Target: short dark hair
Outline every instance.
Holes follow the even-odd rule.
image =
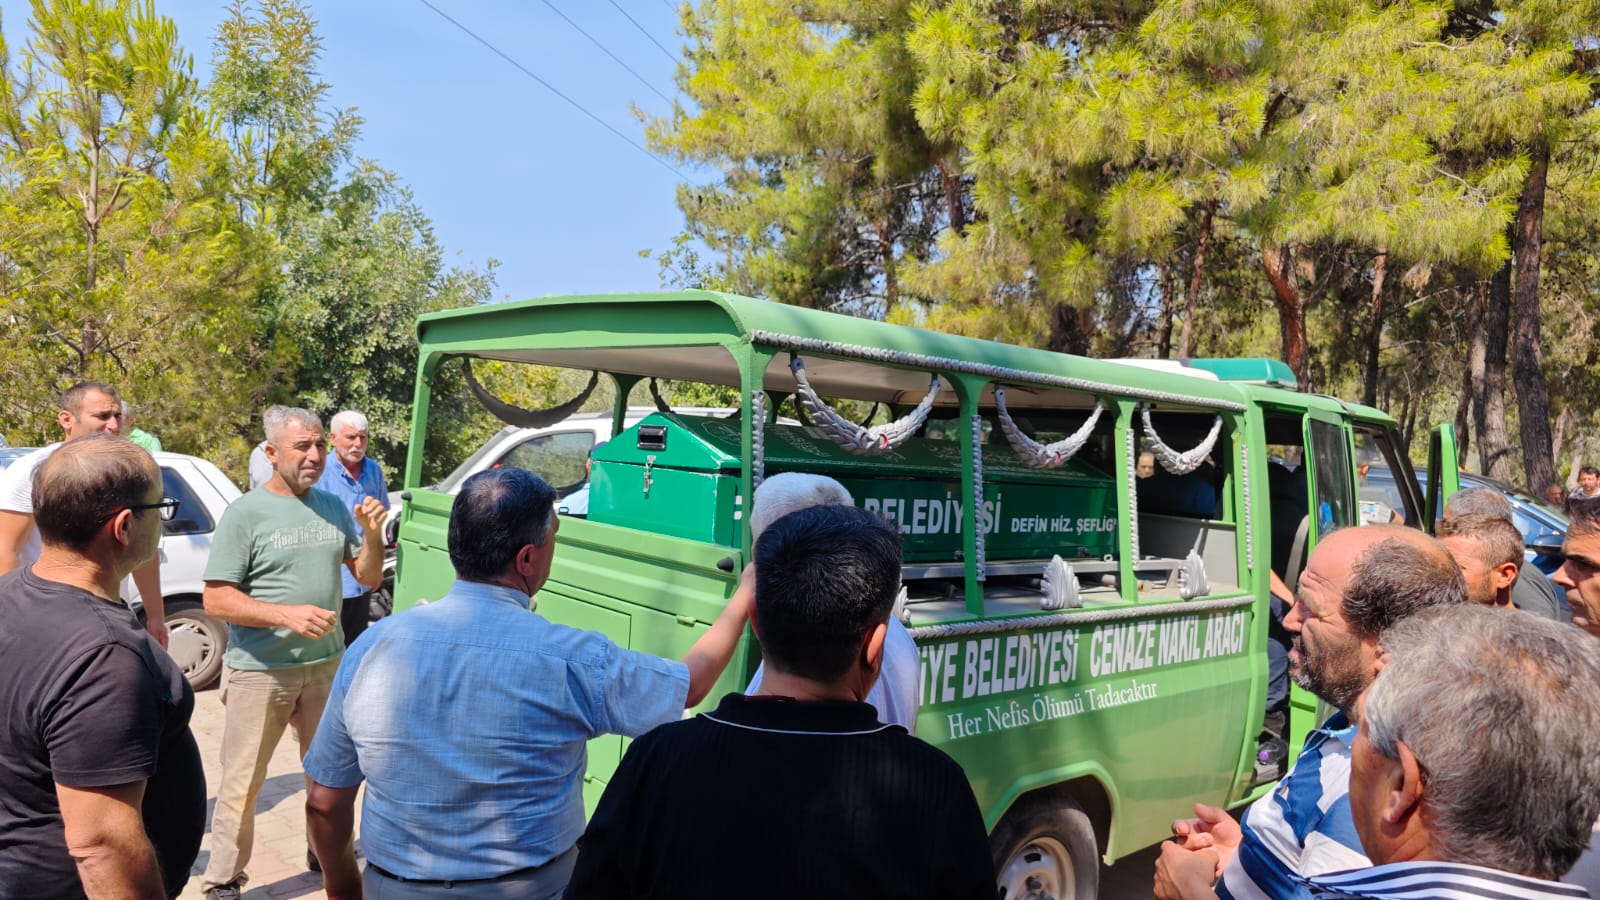
[[[79,552],[86,550],[101,527],[122,509],[144,502],[151,489],[162,484],[161,472],[149,453],[116,433],[102,432],[66,441],[33,471],[32,497],[34,520],[43,544],[66,547]],[[144,514],[156,514],[156,510],[144,510]]]
[[[94,393],[103,394],[120,403],[121,399],[116,389],[110,385],[99,381],[88,380],[75,383],[64,391],[60,398],[60,408],[69,411],[75,416],[79,415],[83,404],[89,394]]]
[[[530,544],[543,546],[550,536],[550,526],[554,516],[555,491],[542,478],[527,470],[511,467],[498,467],[480,472],[464,481],[452,508],[448,530],[448,551],[457,575],[466,580],[486,580],[506,573],[520,549]]]
[[[1600,469],[1592,465],[1586,465],[1581,467],[1579,471],[1580,474],[1587,474],[1596,476],[1600,476]]]
[[[1438,542],[1419,533],[1412,539],[1388,538],[1371,545],[1355,563],[1342,601],[1342,613],[1354,633],[1363,637],[1380,635],[1395,623],[1421,609],[1444,604],[1465,604],[1467,600],[1465,582],[1461,570],[1447,550]]]
[[[771,522],[755,544],[756,585],[755,622],[764,656],[773,667],[796,676],[821,683],[832,683],[847,673],[868,631],[887,620],[900,586],[902,553],[899,531],[870,512],[849,505],[821,505],[798,510]]]

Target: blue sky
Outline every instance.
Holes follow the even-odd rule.
[[[677,177],[501,59],[417,0],[310,0],[324,45],[321,74],[337,107],[354,107],[366,121],[358,152],[395,172],[410,185],[453,264],[498,260],[496,299],[518,299],[549,294],[646,290],[660,286],[656,263],[638,257],[640,249],[664,250],[683,224],[674,200]],[[640,145],[644,129],[628,110],[631,103],[656,116],[670,112],[670,104],[624,70],[550,8],[558,8],[667,97],[678,97],[673,81],[675,63],[607,0],[432,0],[435,5]],[[226,0],[156,0],[157,11],[172,18],[201,78],[208,79],[212,36],[226,13]],[[663,0],[616,0],[619,6],[675,57],[681,47],[676,4]],[[26,4],[5,3],[3,26],[15,49],[23,36]],[[684,169],[690,177],[706,182],[707,172]]]

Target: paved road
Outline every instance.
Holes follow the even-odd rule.
[[[287,731],[272,758],[258,808],[254,852],[248,868],[250,879],[243,896],[249,900],[283,900],[290,898],[324,898],[320,876],[307,871],[305,863],[306,844],[304,822],[305,782],[298,760],[297,743]],[[223,708],[217,687],[198,693],[191,725],[199,746],[208,782],[207,831],[191,878],[180,898],[187,900],[201,900],[200,875],[209,859],[210,845],[209,825],[215,785],[221,770],[220,750],[223,724]]]
[[[286,733],[272,758],[258,809],[255,848],[249,868],[250,880],[243,897],[249,900],[288,900],[292,898],[325,898],[319,875],[309,873],[305,867],[304,806],[306,789],[294,739]],[[223,715],[219,689],[213,688],[199,693],[191,724],[199,746],[208,781],[207,825],[214,796],[211,789],[221,768],[220,755]],[[1153,848],[1126,858],[1114,867],[1101,867],[1101,900],[1145,900],[1152,897],[1151,884],[1155,854]],[[208,829],[190,881],[180,900],[201,900],[200,874],[209,858],[210,838]]]

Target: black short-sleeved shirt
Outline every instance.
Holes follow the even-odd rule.
[[[188,726],[195,698],[178,665],[139,627],[131,611],[77,588],[41,579],[25,567],[0,577],[0,716],[4,716],[4,733],[0,735],[0,898],[82,898],[75,862],[68,854],[56,791],[57,784],[78,788],[110,787],[146,780],[142,814],[170,895],[180,891],[197,856],[204,823],[206,792],[198,748]]]
[[[607,787],[584,836],[566,897],[572,900],[755,896],[777,900],[844,897],[994,899],[997,887],[982,816],[963,770],[947,755],[896,726],[881,724],[869,704],[750,699],[733,693],[714,712],[659,727],[632,743]]]

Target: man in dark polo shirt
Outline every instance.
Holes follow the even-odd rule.
[[[0,577],[0,716],[0,898],[176,897],[198,853],[204,823],[205,785],[197,746],[188,726],[195,698],[180,669],[119,600],[120,579],[155,554],[163,525],[177,503],[163,498],[161,473],[148,453],[117,434],[102,433],[65,442],[33,475],[34,518],[43,544],[38,561]]]
[[[901,582],[901,540],[897,530],[872,514],[851,506],[829,505],[794,511],[768,526],[755,545],[755,628],[767,666],[758,696],[728,695],[714,712],[660,726],[633,742],[604,793],[582,841],[567,898],[663,898],[756,895],[766,898],[862,897],[994,898],[996,885],[988,841],[977,802],[961,768],[947,755],[895,725],[883,724],[865,699],[879,673],[889,613]]]

